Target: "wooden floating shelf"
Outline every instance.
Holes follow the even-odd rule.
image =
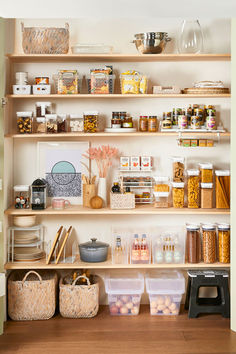
[[[76,205],[72,206],[62,210],[55,210],[50,207],[43,210],[21,209],[16,209],[12,207],[4,211],[6,215],[33,215],[31,214],[40,215],[48,215],[46,216],[55,215],[112,215],[186,215],[230,215],[230,209],[196,209],[182,208],[178,209],[174,208],[156,208],[150,205],[139,205],[134,209],[124,209],[120,210],[107,208],[97,209],[92,209]]]
[[[4,267],[6,270],[19,269],[80,269],[78,268],[87,269],[178,269],[197,269],[222,268],[229,268],[230,264],[215,263],[209,264],[202,263],[192,264],[187,263],[183,264],[174,264],[176,263],[170,264],[112,264],[111,258],[105,262],[93,263],[81,262],[78,256],[74,263],[64,263],[52,264],[46,265],[45,259],[35,262],[10,262],[6,263]]]
[[[176,132],[153,132],[155,133],[147,132],[140,132],[136,132],[124,133],[109,133],[105,132],[91,133],[87,133],[79,132],[69,133],[47,134],[6,134],[5,136],[6,138],[29,139],[37,139],[46,138],[50,139],[54,138],[58,139],[65,138],[79,138],[88,137],[92,138],[101,137],[165,137],[178,137],[180,133]],[[218,137],[218,133],[220,137],[230,137],[231,133],[229,132],[216,133],[212,132],[201,132],[203,133],[197,132],[181,132],[181,136],[198,136],[205,137],[203,136],[212,137]]]
[[[22,63],[31,62],[97,62],[95,61],[101,62],[105,61],[118,62],[162,62],[169,61],[173,62],[186,61],[231,61],[231,55],[227,53],[225,54],[178,54],[174,53],[170,54],[144,54],[146,55],[138,54],[119,54],[113,53],[115,54],[58,54],[54,55],[42,54],[6,54],[7,58],[13,62],[24,62]]]
[[[230,98],[232,94],[174,94],[123,94],[117,93],[119,94],[66,94],[32,95],[34,94],[26,95],[20,95],[8,94],[6,97],[9,99],[40,99],[44,100],[45,98],[52,99],[109,99],[117,99],[121,98],[130,99],[161,98]]]

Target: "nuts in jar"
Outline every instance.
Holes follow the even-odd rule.
[[[200,193],[199,184],[199,170],[187,170],[188,180],[188,187],[187,185],[188,193],[188,208],[199,208],[199,191]]]
[[[32,116],[32,112],[17,112],[17,124],[18,132],[21,134],[28,134],[32,133],[32,127],[33,121]]]
[[[45,115],[46,121],[46,125],[47,133],[57,133],[57,115],[55,114],[47,114]]]
[[[139,131],[143,132],[147,132],[148,130],[148,117],[146,116],[140,116],[139,121]]]
[[[219,224],[218,227],[218,244],[219,250],[218,248],[219,254],[219,262],[224,263],[230,263],[230,225],[228,224]]]
[[[175,208],[184,208],[184,183],[177,183],[173,182],[172,184],[172,188],[173,206]]]
[[[98,128],[98,111],[86,111],[82,114],[84,114],[84,132],[93,133],[97,132]]]
[[[151,132],[156,132],[158,127],[158,125],[157,116],[149,116],[148,123],[148,131]]]
[[[204,224],[206,225],[202,225],[202,242],[203,252],[203,259],[204,263],[212,263],[216,262],[216,228],[214,224]]]
[[[46,118],[44,117],[36,117],[35,126],[35,132],[38,133],[46,133]]]

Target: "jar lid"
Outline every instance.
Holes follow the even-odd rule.
[[[85,111],[84,110],[83,115],[97,115],[100,113],[97,111]]]
[[[200,230],[200,225],[194,224],[186,224],[186,229],[189,230]]]
[[[45,114],[45,118],[48,119],[57,119],[57,114]]]
[[[168,197],[170,192],[153,192],[154,196],[157,197]]]
[[[149,119],[157,119],[157,116],[149,116]]]
[[[21,192],[25,191],[25,192],[29,191],[30,187],[29,185],[17,185],[13,187],[14,191],[18,192],[23,191]]]
[[[212,189],[213,187],[213,183],[201,183],[201,188],[204,189]]]
[[[58,118],[60,118],[64,120],[67,118],[67,114],[59,114],[61,113],[57,114]]]
[[[45,117],[36,117],[36,122],[41,123],[45,123],[46,119]]]
[[[140,118],[145,118],[145,119],[149,117],[147,116],[141,115]]]
[[[70,119],[83,119],[83,117],[82,117],[78,114],[70,114]]]
[[[215,173],[216,176],[230,176],[230,170],[216,170]]]
[[[207,224],[202,224],[202,229],[205,230],[215,230],[216,226],[215,224],[209,224],[211,223]]]
[[[172,187],[175,188],[184,188],[184,182],[172,182]]]
[[[200,169],[213,169],[213,164],[211,163],[199,163]]]
[[[88,250],[92,250],[101,249],[109,247],[109,244],[99,241],[98,242],[96,238],[91,238],[91,241],[89,241],[85,243],[80,244],[79,246],[80,248],[84,248]]]
[[[33,113],[34,112],[16,112],[17,117],[23,117],[21,116],[26,117],[32,117]]]
[[[218,224],[218,230],[230,230],[230,224],[224,223],[220,224]]]
[[[174,161],[172,162],[179,162],[184,163],[184,157],[178,157],[174,156],[170,158]]]
[[[168,184],[169,180],[169,177],[167,176],[153,176],[153,177],[156,183],[157,182],[167,182]]]
[[[199,176],[200,173],[199,170],[189,169],[191,170],[187,170],[187,175],[190,176]]]
[[[50,102],[36,102],[36,106],[39,107],[44,106],[48,107],[52,105],[52,103]]]

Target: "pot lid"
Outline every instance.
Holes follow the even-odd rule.
[[[110,246],[106,243],[99,241],[98,242],[96,238],[91,238],[91,241],[89,241],[85,243],[80,244],[79,247],[85,248],[88,249],[97,249],[107,247],[108,247]]]

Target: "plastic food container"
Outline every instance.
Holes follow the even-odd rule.
[[[183,245],[180,244],[180,238],[178,233],[168,232],[164,232],[164,233],[160,235],[155,239],[152,240],[153,250],[152,256],[153,260],[153,263],[162,264],[166,264],[175,263],[177,264],[184,263],[184,249]]]
[[[149,295],[150,307],[150,315],[178,315],[179,313],[182,296],[185,291],[185,280],[181,272],[175,271],[154,271],[147,274],[146,279],[146,289]]]
[[[84,131],[84,118],[76,114],[71,114],[70,117],[69,125],[71,133],[72,132],[80,132]]]
[[[199,164],[200,170],[201,182],[204,183],[213,183],[213,164],[211,163],[201,163]]]
[[[186,262],[189,263],[199,263],[201,259],[201,236],[200,227],[199,225],[187,224],[186,227],[187,231],[186,240],[186,252],[185,250],[186,258]]]
[[[155,203],[155,207],[164,208],[169,207],[169,198],[170,192],[169,177],[155,176],[154,179],[155,180],[154,191],[153,193],[156,199]]]
[[[90,133],[94,133],[97,132],[98,128],[98,111],[86,111],[83,113],[84,121],[84,132]]]
[[[204,263],[215,263],[216,261],[216,225],[214,224],[206,224],[202,225],[202,239],[203,255],[203,259]]]
[[[25,95],[23,94],[27,95],[31,94],[31,85],[13,85],[13,94],[16,95]]]
[[[188,190],[188,208],[199,208],[200,198],[200,194],[199,177],[200,173],[199,170],[187,170],[188,180],[187,188]]]
[[[201,208],[208,209],[214,208],[213,207],[213,183],[201,183]]]
[[[31,134],[32,132],[33,120],[32,116],[32,112],[17,112],[17,125],[18,133],[23,134]]]
[[[28,185],[17,185],[13,187],[14,191],[14,200],[15,208],[18,209],[28,209],[30,204],[30,186]]]
[[[91,74],[91,75],[87,77],[87,83],[88,93],[91,94],[113,94],[114,92],[115,78],[117,77],[114,75],[110,75],[102,73],[98,73],[100,74]]]
[[[45,115],[46,119],[46,125],[47,133],[57,133],[57,115],[55,114],[47,114]]]
[[[50,102],[36,102],[36,117],[43,117],[47,114],[51,114],[52,110],[52,103]]]
[[[78,74],[77,70],[60,70],[58,74],[58,94],[78,94],[79,92],[78,78]]]
[[[173,182],[184,182],[184,175],[185,165],[185,161],[184,157],[172,157],[172,168],[173,178]]]
[[[141,296],[144,291],[144,279],[142,274],[136,272],[128,273],[126,272],[122,274],[120,273],[112,273],[112,275],[107,275],[105,279],[105,290],[108,295],[108,299],[110,311],[110,315],[138,315],[139,313],[140,304]]]
[[[41,133],[46,133],[46,118],[44,117],[36,117],[35,124],[35,132],[40,134]]]
[[[58,114],[57,117],[57,131],[58,133],[62,133],[67,132],[67,115],[65,114]]]
[[[224,263],[230,263],[230,225],[228,224],[219,224],[218,227],[218,242],[219,262]]]
[[[216,170],[215,172],[216,178],[216,182],[215,186],[216,190],[216,208],[220,208],[225,209],[230,208],[230,171],[228,170]]]
[[[172,191],[173,207],[176,208],[184,208],[184,183],[182,182],[176,183],[178,182],[173,182],[172,185]]]

